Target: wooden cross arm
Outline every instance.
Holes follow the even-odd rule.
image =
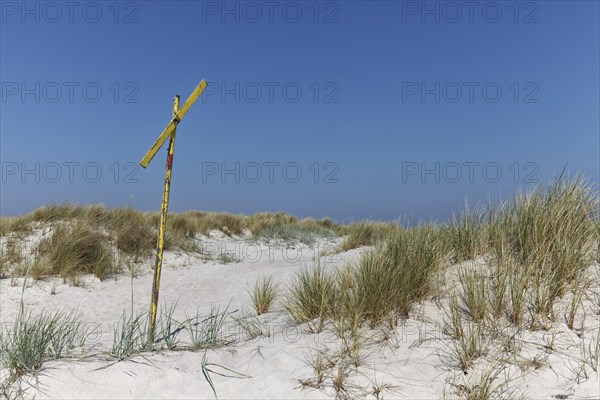
[[[194,90],[177,113],[168,124],[147,153],[140,162],[140,165],[144,168],[146,168],[155,155],[165,142],[170,135],[174,132],[176,127],[199,97],[208,84],[203,79]]]

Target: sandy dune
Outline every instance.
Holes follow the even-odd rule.
[[[28,309],[34,312],[77,308],[87,323],[88,345],[78,356],[82,358],[47,362],[36,377],[28,377],[23,385],[26,397],[71,399],[124,398],[214,398],[212,390],[202,372],[202,358],[206,357],[217,394],[220,399],[295,398],[335,398],[333,376],[326,377],[322,388],[316,389],[307,384],[316,375],[307,360],[318,353],[335,354],[341,343],[331,326],[317,335],[305,325],[297,325],[289,320],[280,303],[270,312],[259,317],[270,333],[269,337],[249,338],[233,319],[251,308],[247,289],[261,275],[270,274],[285,285],[299,270],[313,265],[318,254],[333,248],[340,240],[320,241],[311,247],[304,245],[288,246],[273,243],[251,244],[242,240],[215,235],[209,239],[213,248],[226,249],[238,261],[225,264],[206,260],[197,255],[166,252],[160,296],[161,302],[178,302],[175,317],[182,318],[199,310],[207,315],[214,304],[231,313],[225,326],[226,336],[232,341],[229,345],[208,350],[147,352],[117,363],[109,355],[114,327],[124,311],[130,312],[132,303],[136,312],[147,311],[152,277],[150,267],[152,260],[144,262],[139,275],[133,279],[124,274],[101,281],[87,276],[83,287],[69,286],[57,278],[28,283],[22,293],[23,280],[0,279],[1,322],[8,323],[15,320],[21,298]],[[418,304],[408,318],[391,331],[380,329],[367,332],[359,368],[349,367],[347,385],[339,397],[418,399],[454,398],[462,386],[476,380],[478,371],[483,371],[490,363],[482,359],[469,377],[453,363],[450,353],[451,340],[442,333],[444,313],[439,306],[445,302],[443,297]],[[562,322],[546,331],[518,333],[522,362],[504,368],[497,381],[508,379],[506,397],[510,393],[536,399],[566,398],[600,399],[599,375],[592,371],[586,379],[576,379],[576,370],[580,359],[582,339]],[[590,298],[585,304],[584,341],[596,337],[600,324],[597,306]],[[361,249],[319,258],[325,268],[335,268],[353,260]],[[455,266],[449,268],[445,278],[450,288],[457,274]],[[553,351],[543,347],[552,335],[555,343]],[[229,368],[243,375],[237,375],[222,368]],[[479,262],[470,264],[480,268]],[[597,264],[592,270],[599,272]]]

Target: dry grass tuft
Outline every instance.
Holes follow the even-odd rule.
[[[326,319],[336,321],[336,326],[343,327],[338,330],[341,338],[343,329],[349,328],[355,335],[364,321],[368,321],[370,327],[374,328],[382,323],[390,324],[402,317],[407,317],[414,303],[422,300],[433,292],[433,279],[445,256],[439,230],[431,226],[421,226],[415,228],[399,230],[385,241],[365,253],[355,265],[348,265],[335,272],[326,271],[319,264],[311,270],[302,271],[292,283],[287,298],[286,309],[293,319],[300,322],[307,322],[318,319],[320,328]]]
[[[109,211],[108,213],[110,220],[110,226],[113,233],[116,246],[119,251],[136,259],[150,256],[156,245],[156,236],[151,223],[147,215],[131,208],[117,208]]]
[[[488,316],[488,286],[486,283],[486,277],[481,271],[474,269],[467,269],[463,268],[459,270],[459,279],[462,289],[461,294],[461,298],[463,306],[463,311],[468,314],[472,321],[478,323],[484,322]]]
[[[447,242],[452,252],[452,260],[457,263],[469,260],[473,260],[478,256],[484,254],[486,250],[486,227],[484,223],[484,214],[478,210],[469,212],[468,208],[460,217],[453,215],[448,225],[444,227]]]
[[[360,306],[372,326],[377,325],[391,313],[396,313],[403,317],[407,317],[412,305],[432,293],[432,278],[438,270],[445,255],[439,231],[431,226],[422,226],[400,231],[378,246],[364,255],[359,262],[354,275],[354,282],[356,293],[355,298],[360,300]]]
[[[373,245],[400,231],[401,227],[395,222],[388,223],[369,221],[361,221],[361,222],[350,224],[343,232],[349,236],[347,236],[341,246],[342,252],[361,247]]]
[[[263,276],[256,281],[254,287],[250,293],[252,302],[257,315],[267,313],[272,306],[278,294],[279,283],[275,282],[272,276]]]
[[[334,303],[336,296],[336,283],[334,278],[334,274],[325,270],[320,264],[316,264],[313,268],[304,270],[296,275],[289,288],[284,306],[286,310],[295,321],[302,322],[310,322],[314,320],[318,320],[316,330],[320,331],[326,318],[332,314]]]
[[[68,278],[75,279],[81,274],[92,274],[102,280],[113,269],[113,258],[107,235],[94,229],[85,223],[78,223],[73,226],[62,224],[57,226],[50,237],[41,241],[38,247],[39,258],[38,277],[49,275],[60,275],[64,280]]]

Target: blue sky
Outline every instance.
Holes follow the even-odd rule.
[[[145,170],[136,165],[171,117],[173,95],[180,94],[183,101],[202,78],[211,84],[178,127],[170,210],[204,209],[245,213],[282,210],[301,216],[329,216],[342,221],[361,219],[443,220],[467,202],[474,204],[553,178],[567,165],[571,172],[580,171],[597,183],[599,176],[600,129],[599,114],[599,3],[595,1],[478,2],[470,8],[463,2],[310,1],[288,2],[194,2],[190,1],[80,2],[70,7],[61,2],[2,1],[0,40],[0,150],[1,170],[0,215],[20,214],[51,202],[101,203],[150,210],[160,208],[166,147]]]

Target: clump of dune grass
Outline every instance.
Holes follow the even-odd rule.
[[[338,234],[338,235],[343,232],[344,226],[337,223],[332,220],[332,219],[328,217],[324,217],[318,220],[315,220],[316,223],[321,226],[332,230]]]
[[[167,218],[167,231],[180,236],[192,238],[199,234],[209,233],[204,231],[200,224],[200,220],[207,214],[190,211],[179,214],[169,214]]]
[[[403,295],[398,292],[402,289],[396,287],[394,275],[398,273],[393,254],[387,253],[387,243],[364,254],[352,271],[352,281],[350,290],[345,293],[344,298],[349,304],[345,307],[347,312],[354,310],[359,311],[361,320],[369,320],[371,327],[374,327],[394,312],[399,301],[398,297]]]
[[[21,305],[15,323],[5,332],[0,332],[0,363],[6,368],[13,377],[39,370],[45,361],[63,358],[73,349],[84,344],[84,337],[81,330],[82,324],[80,317],[76,312],[59,311],[51,314],[43,312],[35,317]]]
[[[186,317],[186,321],[184,322],[184,326],[189,335],[191,344],[190,347],[194,350],[203,349],[217,346],[227,344],[228,340],[223,329],[228,313],[228,307],[222,311],[218,307],[212,306],[208,316],[203,315],[197,310],[196,315],[192,317]]]
[[[458,389],[457,393],[461,399],[470,400],[490,400],[497,399],[516,400],[524,398],[516,389],[510,388],[509,383],[510,379],[507,374],[505,365],[495,361],[490,363],[484,368],[473,375],[464,375],[469,377],[466,384],[452,384]]]
[[[183,328],[181,323],[174,318],[174,314],[177,308],[177,302],[168,305],[165,302],[162,306],[159,315],[159,320],[158,325],[160,330],[158,335],[158,339],[155,340],[156,343],[163,341],[168,350],[172,350],[179,346],[178,336]]]
[[[147,329],[148,317],[148,313],[140,313],[136,315],[130,314],[123,312],[119,323],[116,324],[113,333],[113,342],[110,354],[120,362],[134,354],[141,352],[148,344],[148,334]]]
[[[507,316],[510,322],[516,325],[520,325],[524,319],[527,307],[528,295],[528,271],[523,268],[513,268],[508,281],[508,296],[509,300],[507,303]]]
[[[7,217],[0,217],[0,236],[5,236],[12,234],[19,236],[30,233],[33,229],[33,223],[44,223],[55,222],[61,220],[70,220],[83,214],[84,208],[71,203],[63,204],[50,204],[39,208],[30,213],[24,215]]]
[[[239,317],[233,317],[233,319],[236,323],[242,330],[245,335],[244,338],[248,340],[254,339],[258,337],[270,337],[271,333],[268,325],[264,322],[256,315],[251,312],[244,310]]]
[[[500,205],[497,209],[490,225],[490,244],[492,251],[492,261],[496,264],[497,275],[504,274],[508,300],[508,316],[510,321],[516,324],[523,322],[525,310],[529,310],[532,318],[531,327],[543,326],[542,320],[553,319],[553,303],[571,288],[574,296],[570,306],[570,325],[580,304],[585,286],[584,272],[593,260],[594,234],[598,204],[597,194],[594,188],[580,178],[569,180],[560,178],[547,186],[538,186],[529,193],[519,193],[515,198]],[[503,272],[498,270],[498,265],[507,270]]]
[[[199,220],[200,229],[204,234],[208,234],[213,230],[218,230],[228,235],[242,235],[247,227],[248,217],[243,215],[223,212],[211,212],[203,215]]]
[[[23,248],[21,239],[13,234],[5,239],[4,246],[0,246],[0,279],[16,275],[19,270],[24,268],[26,263],[24,263],[25,259],[23,252]]]
[[[115,243],[118,250],[126,255],[132,256],[136,259],[149,256],[156,246],[156,235],[149,220],[148,216],[138,211],[131,208],[117,208],[109,211],[110,223],[114,237]]]
[[[429,225],[407,229],[397,230],[395,234],[390,234],[387,239],[368,251],[353,265],[348,265],[334,272],[326,271],[318,264],[310,270],[305,270],[296,276],[290,287],[286,301],[285,308],[294,320],[301,322],[318,321],[317,330],[321,329],[326,318],[332,320],[337,328],[339,335],[343,338],[345,328],[350,330],[357,337],[361,324],[367,320],[371,329],[382,323],[393,325],[402,317],[407,317],[413,305],[432,294],[434,290],[434,278],[445,258],[444,248],[439,230]]]
[[[254,233],[254,237],[258,239],[280,241],[290,243],[303,243],[309,245],[315,242],[317,238],[331,238],[336,236],[335,232],[314,222],[308,222],[309,220],[303,220],[299,222],[277,225],[269,225],[259,229],[259,230]]]
[[[454,356],[461,370],[466,373],[473,365],[476,359],[484,355],[487,349],[484,330],[481,325],[472,322],[468,322],[460,328],[462,333],[454,343],[451,349]]]
[[[374,239],[375,231],[372,224],[365,222],[358,222],[360,223],[353,224],[348,227],[348,236],[344,240],[341,246],[341,251],[347,251],[356,248],[371,245],[374,243]]]
[[[551,276],[552,292],[557,296],[563,295],[566,285],[576,278],[579,270],[588,266],[590,261],[590,241],[593,237],[594,221],[598,200],[589,184],[579,178],[572,181],[558,180],[547,187],[539,187],[529,194],[517,196],[512,205],[512,215],[513,229],[510,233],[514,250],[524,264],[541,264],[546,263],[550,266],[547,273]]]
[[[10,262],[4,251],[3,252],[1,248],[0,251],[0,279],[4,279],[4,278],[8,277],[9,270],[10,266]]]
[[[444,323],[442,331],[445,335],[453,339],[454,340],[458,340],[464,336],[463,322],[462,315],[461,305],[456,295],[453,295],[449,301],[449,305],[448,309],[443,311],[446,313],[444,320]]]
[[[597,200],[593,197],[592,188],[580,178],[570,181],[558,180],[546,187],[540,186],[536,188],[528,195],[519,194],[513,204],[515,216],[514,237],[514,243],[525,261],[529,257],[535,257],[540,249],[547,249],[551,245],[560,246],[560,239],[567,240],[573,250],[578,250],[585,246],[586,242],[592,235],[594,214]],[[561,251],[560,247],[551,250]]]
[[[270,213],[265,212],[252,214],[247,217],[244,225],[245,225],[247,229],[254,233],[262,230],[267,227],[273,226],[288,225],[292,225],[298,223],[298,218],[292,215],[279,211],[280,212]]]
[[[479,210],[471,211],[467,210],[460,216],[453,215],[450,221],[444,229],[447,242],[452,252],[452,260],[457,263],[468,260],[473,260],[478,256],[483,254],[486,249],[486,232],[483,215]]]
[[[257,314],[260,315],[269,311],[278,294],[279,284],[274,280],[272,276],[261,276],[255,283],[250,293],[252,303]]]
[[[485,354],[487,347],[483,325],[476,322],[463,320],[464,309],[463,306],[464,299],[461,300],[457,295],[451,295],[449,303],[449,309],[444,320],[443,333],[453,339],[453,343],[450,347],[450,351],[456,363],[465,374],[472,367],[475,360]]]
[[[342,352],[336,366],[333,369],[331,378],[331,386],[334,388],[335,398],[340,399],[350,399],[355,398],[355,388],[351,387],[348,381],[353,371],[351,358],[346,357]]]
[[[12,280],[15,276],[23,275],[28,269],[28,261],[24,255],[23,242],[18,235],[12,234],[4,240],[4,245],[0,247],[0,279],[5,278],[10,276]]]
[[[24,258],[23,253],[21,242],[18,238],[12,237],[7,239],[4,248],[2,252],[2,257],[5,259],[6,263],[14,264],[18,264],[22,262]]]
[[[187,252],[202,253],[199,242],[190,237],[183,236],[175,232],[171,232],[167,229],[165,233],[164,244],[164,250],[181,250]]]
[[[58,204],[54,203],[35,209],[29,216],[30,220],[38,222],[53,222],[78,218],[88,214],[91,209],[97,210],[98,206],[94,205],[89,207],[85,207],[72,203],[68,203]]]
[[[30,223],[31,221],[21,216],[14,217],[0,217],[0,236],[6,236],[9,234],[23,234],[27,233],[31,231],[31,227]]]
[[[110,354],[120,362],[134,355],[158,349],[181,350],[199,350],[229,344],[229,338],[225,329],[225,322],[228,315],[227,308],[222,312],[219,307],[212,307],[209,315],[202,315],[198,309],[192,317],[187,315],[183,321],[179,321],[174,318],[178,303],[164,304],[160,309],[156,331],[153,342],[149,342],[148,328],[149,316],[148,312],[138,313],[128,313],[124,311],[119,322],[115,326],[113,334],[113,342]],[[182,333],[187,333],[187,339],[182,337]]]
[[[363,221],[351,224],[343,230],[347,236],[341,244],[341,250],[346,251],[361,247],[373,245],[381,241],[400,230],[400,226],[394,222],[387,223],[370,221]]]
[[[587,276],[581,271],[570,286],[570,291],[571,295],[567,305],[566,320],[567,327],[573,330],[575,322],[580,306],[594,284],[593,280]]]
[[[584,273],[593,260],[596,243],[595,229],[597,222],[598,198],[596,189],[580,178],[569,180],[560,177],[549,185],[541,185],[526,193],[520,193],[496,206],[490,206],[486,222],[481,212],[466,213],[460,218],[455,218],[445,230],[455,261],[470,259],[485,253],[492,271],[487,283],[483,283],[482,278],[463,273],[460,277],[466,311],[478,322],[484,312],[489,312],[489,319],[497,319],[505,315],[516,326],[528,321],[531,330],[548,326],[548,322],[555,319],[553,304],[567,292],[572,292],[568,307],[567,323],[571,327],[589,283]],[[483,300],[486,296],[488,305],[487,311],[484,311]]]
[[[463,268],[459,270],[459,280],[461,287],[461,298],[464,312],[469,315],[472,321],[479,323],[484,321],[488,315],[488,306],[489,302],[488,297],[489,290],[484,273],[476,269],[469,269]]]
[[[505,246],[498,244],[498,252],[494,253],[489,256],[488,263],[491,267],[492,275],[489,280],[487,298],[489,305],[489,317],[493,320],[497,320],[507,314],[508,307],[507,304],[509,300],[507,294],[516,264],[510,254],[505,250]]]
[[[344,334],[347,329],[352,336],[358,337],[359,333],[366,316],[365,309],[363,305],[364,299],[360,298],[360,292],[356,290],[356,280],[355,282],[356,271],[353,266],[347,266],[336,270],[334,278],[336,286],[335,291],[336,295],[335,300],[335,306],[332,310],[332,314],[333,324],[340,339]]]
[[[331,369],[337,364],[337,357],[333,355],[326,349],[318,349],[311,352],[304,352],[305,363],[312,368],[314,374],[314,378],[304,379],[298,381],[304,386],[315,388],[322,388],[325,382],[326,378],[329,374]]]
[[[168,220],[169,228],[175,235],[192,238],[199,234],[206,235],[215,230],[220,231],[230,236],[235,235],[241,236],[249,232],[257,238],[263,238],[267,239],[274,238],[286,240],[295,240],[311,242],[314,235],[332,236],[340,226],[325,218],[318,221],[310,218],[302,219],[282,212],[270,213],[257,213],[249,215],[234,214],[223,212],[212,212],[188,211],[180,214],[170,214]]]
[[[310,269],[303,270],[295,276],[289,288],[284,305],[286,310],[291,316],[295,320],[299,322],[310,322],[314,320],[318,320],[316,330],[320,331],[326,318],[331,315],[332,310],[336,296],[336,283],[334,278],[334,274],[326,270],[318,263]]]
[[[370,320],[372,326],[376,325],[390,313],[396,313],[403,317],[407,316],[413,304],[423,299],[432,293],[434,276],[439,269],[445,256],[439,233],[434,227],[428,225],[403,230],[394,235],[390,236],[388,240],[365,254],[359,261],[354,274],[354,289],[356,293],[355,298],[360,300],[360,307],[364,312],[365,318]]]
[[[76,277],[81,274],[93,274],[101,280],[110,272],[113,266],[113,258],[108,239],[105,234],[83,223],[78,223],[73,226],[63,224],[56,227],[50,237],[41,241],[38,247],[38,254],[43,255],[43,271],[47,275],[59,275],[65,280]]]
[[[343,356],[348,359],[355,368],[359,368],[364,362],[365,356],[363,353],[363,349],[367,341],[367,337],[359,332],[355,332],[350,329],[344,329],[345,322],[343,318],[337,321],[333,321],[336,325],[341,323],[343,325],[337,327],[338,336],[340,340],[340,346],[341,344],[340,352]]]
[[[206,234],[209,232],[203,232],[198,220],[200,215],[206,215],[203,213],[192,211],[179,214],[169,214],[167,218],[167,225],[165,235],[165,242],[164,247],[169,250],[178,249],[190,252],[201,252],[195,237],[200,234]]]
[[[582,337],[581,352],[581,361],[586,365],[590,367],[593,372],[598,373],[600,370],[600,329],[598,329],[595,336],[591,337],[586,346],[585,336]]]

